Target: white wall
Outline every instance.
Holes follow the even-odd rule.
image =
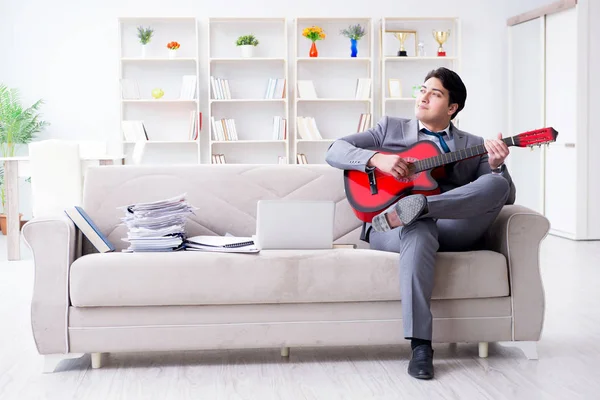
[[[461,115],[461,128],[486,137],[507,129],[506,110],[507,89],[506,36],[506,18],[550,2],[552,0],[508,0],[496,2],[477,0],[383,0],[361,1],[336,0],[327,2],[312,0],[297,1],[261,0],[254,2],[238,0],[223,0],[215,2],[184,0],[110,0],[91,2],[68,0],[0,0],[0,37],[3,43],[0,57],[0,82],[19,88],[26,103],[42,98],[46,101],[43,110],[44,118],[52,124],[42,136],[49,137],[85,140],[105,140],[115,143],[120,139],[118,93],[118,59],[117,18],[124,16],[195,16],[201,20],[201,32],[206,32],[205,19],[209,16],[283,16],[291,19],[298,16],[371,16],[377,21],[383,16],[457,16],[461,18],[462,30],[462,52],[461,75],[468,89],[467,104]],[[23,195],[22,211],[26,218],[30,211],[26,191]],[[201,100],[206,98],[206,83],[201,81]],[[201,77],[206,76],[206,65],[202,64]],[[200,108],[206,114],[206,104]],[[206,54],[202,47],[199,54]]]

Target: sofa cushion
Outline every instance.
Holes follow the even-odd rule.
[[[212,253],[204,252],[148,253],[109,253],[84,255],[72,264],[70,272],[70,296],[72,305],[78,307],[231,304],[331,302],[401,300],[398,267],[399,254],[366,249],[333,249],[329,250],[264,250],[257,254]],[[456,253],[438,253],[433,298],[440,299],[482,298],[507,296],[509,292],[506,260],[503,255],[488,250]]]

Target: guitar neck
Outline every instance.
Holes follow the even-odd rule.
[[[437,156],[431,157],[414,162],[415,168],[415,172],[419,172],[439,167],[447,164],[482,155],[488,152],[483,144],[447,153],[443,153]],[[513,138],[510,137],[501,139],[507,146],[516,146],[515,142]]]

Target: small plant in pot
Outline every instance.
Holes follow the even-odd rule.
[[[167,47],[169,50],[169,58],[171,59],[175,58],[177,54],[177,50],[180,48],[180,44],[178,42],[174,41],[167,43]]]
[[[141,55],[143,59],[146,55],[146,49],[152,38],[154,31],[151,27],[145,28],[142,26],[138,26],[137,29],[137,35],[141,45]]]
[[[6,85],[0,84],[0,146],[3,157],[15,157],[15,146],[20,144],[24,145],[29,143],[35,138],[36,134],[40,132],[50,124],[40,119],[39,109],[44,101],[39,100],[29,107],[25,109],[21,103],[19,93],[17,89],[10,89]],[[0,167],[0,173],[2,178],[0,181],[0,199],[2,204],[3,212],[5,208],[5,190],[4,171]],[[5,235],[6,218],[5,214],[0,214],[0,225]]]
[[[253,34],[241,36],[236,40],[236,45],[241,48],[242,57],[247,58],[252,57],[254,49],[259,43],[259,42]]]

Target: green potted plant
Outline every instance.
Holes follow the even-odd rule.
[[[250,34],[248,35],[244,35],[239,37],[236,42],[236,45],[241,48],[242,57],[247,58],[252,57],[254,48],[259,44],[259,42],[254,35]]]
[[[138,26],[137,29],[137,35],[141,45],[141,57],[144,58],[146,57],[146,49],[148,44],[151,41],[154,31],[151,27],[145,28],[142,26]]]
[[[39,110],[44,100],[39,100],[29,107],[25,109],[21,103],[18,90],[9,88],[5,84],[0,84],[0,146],[3,157],[14,157],[16,145],[30,143],[36,136],[36,134],[40,132],[50,124],[40,119]],[[0,182],[0,198],[4,213],[5,199],[4,174],[3,168],[1,169],[2,180]],[[6,234],[6,218],[5,214],[0,214],[0,225],[3,233]]]

